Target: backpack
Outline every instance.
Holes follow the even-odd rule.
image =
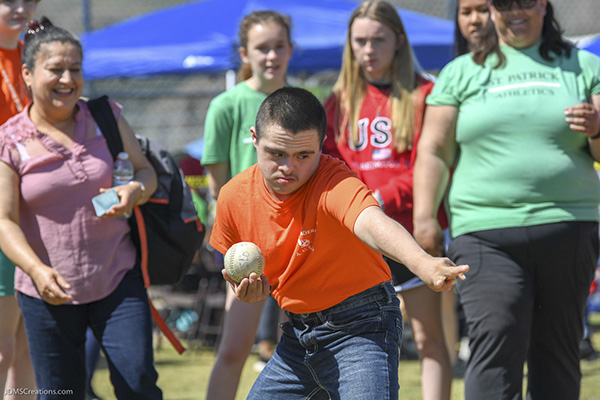
[[[203,241],[205,230],[198,217],[194,206],[190,189],[171,154],[158,143],[150,139],[136,135],[142,151],[156,172],[158,180],[158,187],[147,203],[134,208],[134,218],[129,219],[132,239],[138,250],[146,289],[152,284],[175,284],[180,280],[190,267],[193,258]],[[106,94],[105,95],[88,101],[89,110],[105,138],[114,160],[123,149],[120,133]],[[161,323],[155,318],[160,328]],[[155,310],[151,303],[153,315]],[[176,348],[176,344],[169,338]]]

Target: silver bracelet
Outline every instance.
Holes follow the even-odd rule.
[[[144,196],[145,190],[145,186],[142,182],[138,181],[130,181],[129,184],[133,184],[135,183],[139,184],[141,192],[141,197],[139,198],[143,198]]]

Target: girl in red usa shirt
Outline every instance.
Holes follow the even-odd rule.
[[[340,75],[325,106],[328,122],[324,152],[344,160],[348,165],[373,192],[384,212],[412,233],[412,211],[413,165],[416,158],[416,145],[420,133],[425,106],[425,98],[432,91],[433,83],[416,70],[411,48],[402,22],[394,7],[383,1],[369,1],[359,6],[351,16]],[[442,328],[441,309],[441,295],[431,290],[403,265],[386,257],[397,293],[401,293],[410,319],[422,365],[423,399],[428,400],[446,400],[450,398],[452,374],[450,362]],[[445,215],[440,211],[440,224],[447,225]]]

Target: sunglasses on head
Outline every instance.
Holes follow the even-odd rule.
[[[494,8],[498,11],[507,11],[511,9],[515,1],[521,9],[530,9],[536,6],[537,0],[492,0],[492,4]]]

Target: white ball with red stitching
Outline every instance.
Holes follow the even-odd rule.
[[[253,272],[257,274],[260,278],[264,270],[265,261],[263,253],[258,246],[251,242],[240,242],[231,246],[226,253],[224,259],[224,266],[229,277],[236,282],[238,282],[247,277]]]

